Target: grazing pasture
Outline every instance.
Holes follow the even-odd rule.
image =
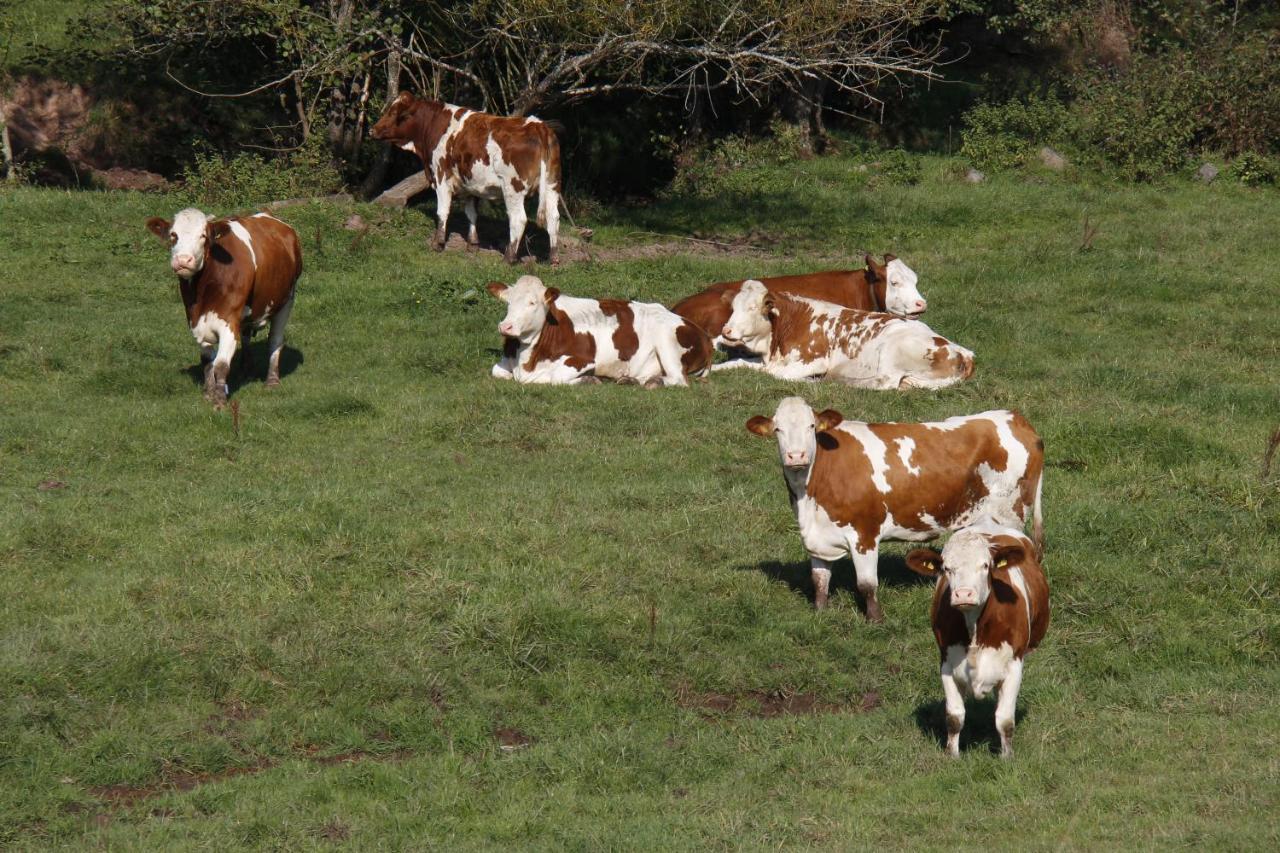
[[[318,205],[281,210],[303,239],[304,267],[276,390],[232,380],[232,407],[218,414],[199,398],[195,356],[165,252],[143,225],[199,198],[16,190],[0,197],[0,846],[151,847],[306,846],[671,848],[1028,846],[1274,848],[1280,841],[1280,474],[1258,478],[1264,442],[1280,420],[1280,268],[1274,243],[1280,195],[1225,185],[1124,186],[1051,176],[1007,177],[967,186],[931,159],[918,186],[874,185],[850,157],[830,157],[748,175],[760,189],[708,202],[676,199],[596,216],[595,260],[538,273],[569,294],[672,302],[718,280],[857,266],[865,251],[908,258],[929,301],[928,325],[976,351],[974,379],[945,391],[892,393],[780,381],[755,371],[724,371],[687,389],[521,386],[491,379],[502,309],[483,286],[518,274],[494,256],[427,251],[433,211],[358,208],[374,225],[360,239],[340,228],[350,209]],[[745,433],[743,421],[794,393],[860,420],[930,420],[1006,406],[1022,411],[1046,441],[1045,516],[1052,627],[1028,663],[1018,705],[1017,758],[1001,762],[990,702],[971,702],[958,760],[944,755],[945,722],[929,613],[932,585],[905,570],[905,543],[881,548],[883,625],[863,621],[848,560],[837,563],[829,609],[812,610],[806,561],[771,446]],[[762,251],[637,236],[637,231],[702,236],[728,245],[751,233]],[[252,343],[258,371],[264,370],[265,340]],[[1085,215],[1098,233],[1082,248]]]

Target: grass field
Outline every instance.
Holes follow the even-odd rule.
[[[1276,848],[1280,783],[1280,470],[1260,480],[1261,451],[1280,418],[1276,236],[1280,194],[1220,185],[1127,186],[1035,175],[964,185],[931,159],[918,186],[876,185],[845,156],[738,175],[741,192],[600,214],[594,261],[539,272],[567,293],[671,301],[717,279],[854,264],[862,249],[897,252],[919,273],[932,327],[978,353],[974,381],[940,393],[876,393],[823,384],[796,386],[740,370],[682,389],[518,387],[489,379],[502,309],[482,288],[517,274],[492,258],[426,251],[427,216],[359,208],[375,225],[359,242],[339,227],[350,210],[318,205],[283,211],[303,237],[306,262],[279,391],[252,380],[235,391],[241,423],[205,405],[190,370],[197,360],[161,245],[141,225],[188,198],[18,190],[0,198],[0,846],[224,849],[228,847],[545,848]],[[829,611],[812,611],[807,567],[769,444],[747,434],[742,422],[792,393],[861,420],[920,420],[1009,406],[1023,410],[1047,442],[1046,518],[1053,617],[1045,645],[1028,660],[1012,763],[993,755],[992,703],[971,702],[960,760],[942,754],[942,697],[926,615],[931,589],[904,571],[901,544],[881,549],[883,626],[863,622],[844,560]],[[770,247],[762,253],[643,249],[638,231],[735,237],[750,232]],[[1099,231],[1082,249],[1085,216]]]

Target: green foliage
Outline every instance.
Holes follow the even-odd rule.
[[[758,188],[757,173],[763,169],[775,173],[776,167],[791,163],[800,158],[811,156],[808,140],[801,127],[783,122],[773,122],[767,135],[760,137],[731,135],[709,144],[685,150],[678,155],[675,175],[668,189],[671,194],[693,197],[712,197],[727,193],[749,192]]]
[[[1278,176],[1277,164],[1274,160],[1252,152],[1244,152],[1233,161],[1228,170],[1229,175],[1246,186],[1258,186],[1275,184]]]
[[[918,184],[922,176],[922,169],[919,157],[914,156],[903,150],[894,148],[883,152],[879,158],[878,176],[890,185],[907,186]]]
[[[1072,136],[1072,118],[1065,105],[1054,95],[1032,95],[1022,99],[1015,99],[1001,104],[981,103],[964,114],[961,154],[981,169],[993,171],[1018,167],[1027,164],[1042,145],[1060,147]]]
[[[332,163],[327,147],[319,137],[314,136],[302,148],[284,157],[268,159],[256,153],[243,153],[230,158],[211,151],[198,152],[190,165],[183,170],[182,179],[188,194],[202,204],[223,207],[254,205],[282,199],[323,195],[335,192],[342,186],[342,176]]]

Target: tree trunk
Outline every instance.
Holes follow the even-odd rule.
[[[350,155],[347,149],[350,134],[349,125],[354,119],[351,108],[352,104],[359,99],[359,83],[353,79],[344,77],[336,80],[330,90],[329,118],[327,132],[327,137],[331,151],[335,157],[341,159]],[[329,0],[330,18],[334,22],[335,30],[339,37],[344,36],[349,28],[354,4],[354,0]]]
[[[392,156],[392,146],[383,144],[368,175],[359,188],[359,197],[366,199],[373,197],[385,182]],[[401,65],[400,55],[392,50],[387,56],[387,104],[391,103],[399,96]]]

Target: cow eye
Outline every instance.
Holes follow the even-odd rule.
[[[176,233],[169,233],[169,241],[171,245],[176,244],[177,240],[177,236]]]

